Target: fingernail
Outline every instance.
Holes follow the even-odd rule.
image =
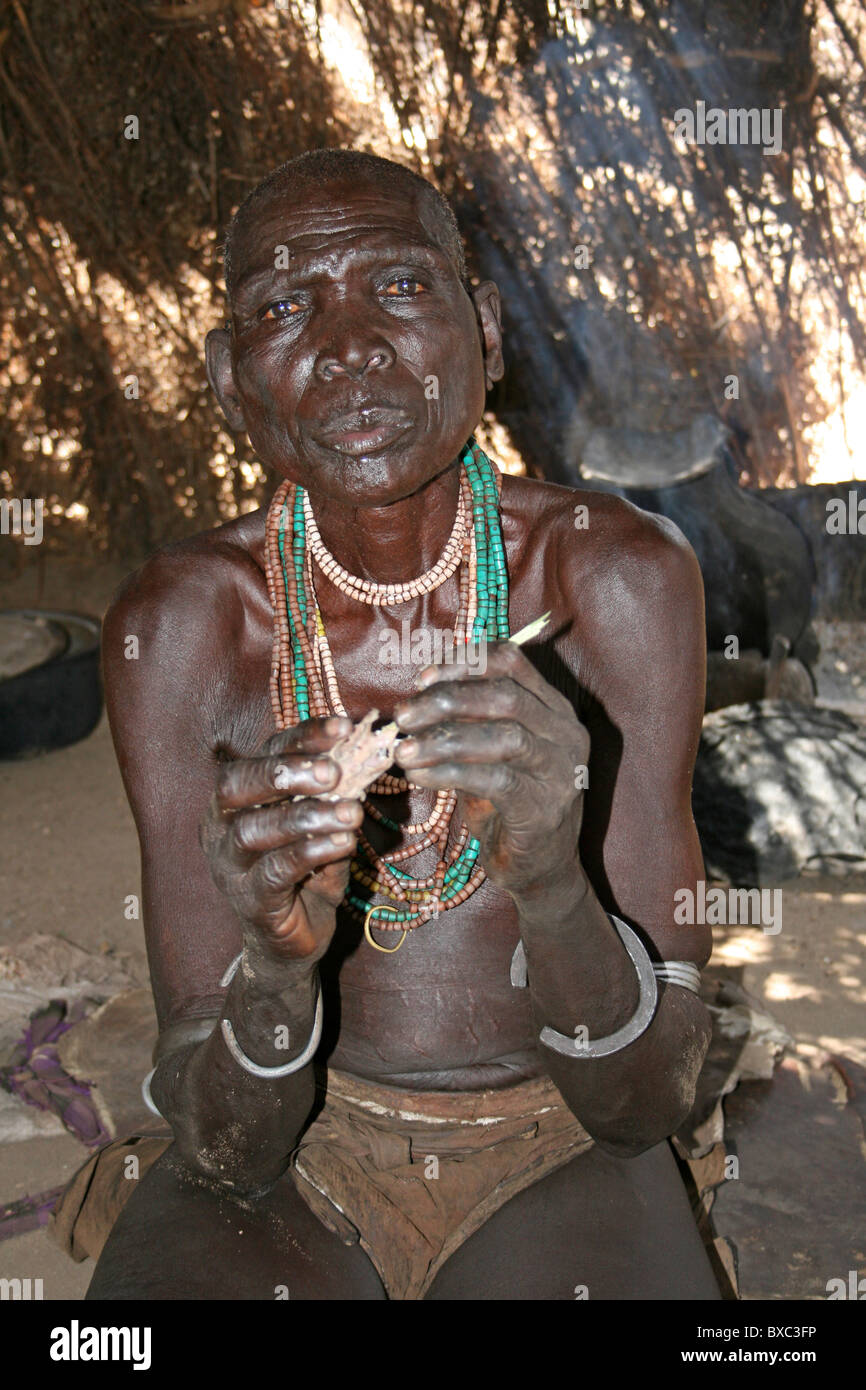
[[[418,750],[418,745],[416,740],[412,738],[407,738],[401,741],[400,748],[401,759],[404,756],[411,758],[415,756]]]
[[[335,780],[337,773],[337,769],[335,764],[329,760],[317,762],[314,771],[314,777],[316,781],[323,785],[331,783]]]
[[[353,835],[347,832],[337,832],[332,837],[333,843],[338,846],[348,846],[354,839]]]
[[[351,720],[345,717],[339,717],[335,716],[327,719],[324,725],[325,732],[330,735],[341,735],[349,732],[352,727]]]
[[[343,822],[347,824],[357,823],[358,817],[358,813],[359,809],[357,803],[352,802],[340,805],[337,810],[337,817]]]

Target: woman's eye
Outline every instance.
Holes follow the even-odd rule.
[[[405,296],[412,297],[417,297],[418,291],[425,292],[425,288],[416,278],[409,276],[400,276],[386,286],[385,293],[391,297]]]
[[[281,312],[285,310],[289,311],[293,308],[299,307],[294,300],[280,300],[267,305],[260,316],[264,319],[272,319],[280,320],[293,316],[291,312]]]

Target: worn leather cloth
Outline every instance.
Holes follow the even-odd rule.
[[[509,1199],[590,1147],[594,1142],[568,1108],[552,1081],[545,1076],[500,1090],[473,1092],[415,1092],[381,1086],[331,1069],[319,1077],[321,1108],[294,1151],[288,1176],[316,1216],[347,1244],[360,1243],[379,1273],[390,1300],[420,1300],[449,1256]],[[169,1147],[172,1138],[149,1135],[115,1141],[93,1155],[71,1181],[57,1205],[51,1222],[54,1238],[74,1260],[97,1259],[136,1182]]]
[[[301,1139],[292,1161],[298,1191],[321,1221],[348,1243],[360,1242],[379,1273],[390,1300],[421,1299],[445,1261],[506,1201],[588,1148],[594,1143],[547,1076],[504,1089],[478,1092],[415,1092],[389,1088],[330,1070],[324,1107]]]

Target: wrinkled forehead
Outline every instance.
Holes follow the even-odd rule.
[[[424,246],[446,260],[459,278],[433,198],[409,182],[393,186],[370,180],[336,178],[323,182],[297,182],[277,187],[250,208],[242,224],[235,232],[232,249],[232,282],[228,289],[232,296],[247,279],[273,264],[277,246],[287,246],[291,260],[303,261],[342,248],[387,251],[390,245]]]

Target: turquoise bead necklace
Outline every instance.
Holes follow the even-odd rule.
[[[421,839],[387,855],[378,854],[362,831],[350,870],[350,884],[343,903],[363,918],[367,940],[378,949],[392,952],[401,946],[409,930],[466,900],[485,878],[478,860],[480,844],[462,825],[451,849],[446,849],[457,799],[454,791],[439,794],[433,815],[424,824],[408,827],[385,815],[368,797],[364,803],[366,814],[390,831],[404,834],[421,832]],[[277,491],[268,512],[266,538],[268,586],[275,614],[271,696],[276,726],[283,729],[308,718],[344,713],[313,581],[313,563],[306,521],[309,509],[303,488],[286,480]],[[461,489],[468,518],[460,574],[461,599],[454,639],[478,643],[509,640],[507,567],[499,514],[501,480],[497,468],[471,436],[460,455]],[[435,874],[419,880],[397,864],[435,842],[441,855]],[[368,789],[374,796],[404,792],[412,786],[402,778],[385,776]],[[369,933],[372,926],[403,933],[397,948],[381,947]],[[391,900],[374,903],[360,895],[364,890]]]

